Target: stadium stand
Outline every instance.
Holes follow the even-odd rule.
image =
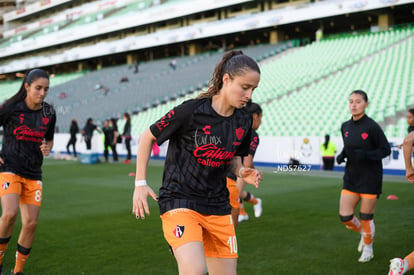
[[[81,122],[92,116],[99,122],[109,117],[122,117],[122,113],[126,111],[132,113],[154,107],[164,102],[184,96],[207,86],[214,67],[222,56],[221,52],[213,52],[204,54],[166,59],[143,63],[139,67],[139,73],[135,74],[131,65],[114,66],[97,71],[90,72],[84,76],[57,86],[52,86],[47,100],[54,104],[58,113],[58,126],[60,131],[67,131],[70,121],[74,113]],[[293,42],[274,44],[263,45],[241,48],[243,52],[255,58],[261,59],[263,54],[270,56],[276,52],[281,52],[294,46]],[[178,64],[175,71],[168,64],[174,58]],[[96,89],[97,85],[101,85],[107,89],[107,93],[101,89]],[[67,97],[62,99],[59,95],[66,93]],[[129,81],[120,82],[124,78]]]
[[[341,123],[349,118],[349,113],[347,105],[347,98],[351,91],[359,88],[367,91],[370,99],[369,114],[383,126],[386,118],[393,118],[397,112],[404,112],[409,104],[407,99],[414,88],[412,77],[414,70],[413,65],[409,58],[414,50],[414,35],[413,28],[353,36],[347,36],[312,44],[305,47],[295,48],[282,54],[273,56],[263,59],[261,64],[262,78],[259,86],[253,96],[254,100],[262,104],[264,112],[262,125],[259,131],[262,136],[319,136],[329,133],[334,136],[338,136]],[[171,107],[195,95],[186,96],[139,113],[132,118],[134,134],[138,135],[152,122],[166,113]],[[386,134],[390,137],[401,137],[405,135],[407,127],[405,119],[401,118],[395,124],[391,121],[386,128]],[[398,103],[392,109],[389,104],[394,102]],[[260,46],[250,48],[260,51]]]

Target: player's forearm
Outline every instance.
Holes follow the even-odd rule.
[[[410,170],[412,170],[412,157],[414,137],[414,132],[409,133],[404,139],[403,146],[403,151],[405,167],[407,171]]]
[[[146,179],[147,167],[148,167],[149,159],[151,154],[152,146],[156,139],[155,138],[152,134],[149,129],[146,129],[141,135],[137,153],[136,172],[136,180],[142,180]]]
[[[236,156],[231,160],[230,167],[230,172],[237,177],[240,177],[240,169],[244,168],[243,164],[242,163],[241,158],[240,156]]]

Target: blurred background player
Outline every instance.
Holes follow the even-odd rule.
[[[343,179],[343,188],[341,192],[339,212],[340,218],[347,228],[362,234],[358,247],[358,251],[362,253],[358,262],[368,262],[374,257],[373,248],[373,244],[375,232],[375,226],[373,218],[378,199],[382,191],[382,180],[383,174],[382,159],[391,153],[389,144],[382,130],[379,125],[365,114],[365,110],[368,106],[368,95],[364,91],[358,90],[352,92],[349,98],[349,108],[352,118],[342,124],[341,130],[344,146],[342,152],[337,156],[338,165],[346,160],[345,173]],[[355,210],[358,203],[360,203],[360,215],[361,223],[354,214]]]
[[[22,275],[24,265],[28,258],[34,239],[42,198],[42,172],[43,156],[48,156],[53,146],[53,141],[56,119],[54,108],[44,101],[49,89],[49,74],[43,70],[35,69],[27,73],[18,92],[4,103],[0,110],[0,124],[4,129],[4,137],[0,160],[0,180],[1,186],[0,190],[2,214],[0,220],[0,274],[3,266],[2,259],[11,237],[20,207],[20,213],[22,226],[17,243],[16,262],[11,274]]]
[[[114,126],[113,120],[109,119],[106,119],[102,128],[102,132],[104,133],[104,157],[106,162],[108,162],[109,154],[109,148],[111,148],[114,163],[118,161],[118,156],[116,148],[117,142],[117,132],[115,127]]]
[[[92,118],[88,118],[84,127],[82,130],[82,135],[85,141],[86,145],[86,148],[89,152],[92,148],[92,141],[93,133],[96,129],[100,134],[101,132],[101,131],[94,123]]]
[[[131,131],[131,121],[130,114],[126,112],[122,115],[125,120],[126,121],[124,125],[122,136],[124,139],[125,146],[127,151],[127,157],[125,161],[122,162],[126,164],[132,163],[131,162],[131,138],[132,140]]]
[[[414,108],[412,108],[407,111],[407,113],[406,118],[408,126],[407,131],[409,133],[413,131],[414,131]],[[403,147],[403,144],[402,144],[397,147],[400,149]]]
[[[240,51],[232,51],[225,54],[215,68],[210,88],[195,99],[186,101],[172,110],[154,124],[141,135],[137,156],[136,180],[133,198],[133,212],[137,218],[145,219],[145,214],[149,215],[147,196],[159,201],[164,237],[172,248],[178,265],[179,274],[205,274],[207,264],[210,275],[221,274],[236,275],[238,254],[236,236],[230,213],[229,195],[226,185],[226,176],[229,170],[249,183],[257,187],[263,175],[260,171],[242,166],[241,157],[248,155],[252,126],[252,117],[243,106],[249,101],[260,80],[260,69],[255,61]],[[168,139],[169,143],[164,169],[163,182],[158,199],[156,195],[146,182],[147,168],[153,142],[161,144]]]
[[[334,167],[335,156],[336,152],[336,145],[331,141],[330,140],[330,135],[325,135],[325,139],[324,143],[321,144],[320,148],[322,156],[323,166],[323,170],[327,170],[332,171]]]
[[[252,115],[253,120],[252,129],[252,139],[250,145],[249,154],[243,158],[243,165],[246,167],[255,168],[254,166],[253,159],[260,141],[259,137],[256,131],[260,127],[262,116],[262,109],[259,104],[250,102],[246,106],[246,107]],[[262,206],[262,201],[260,198],[256,198],[252,193],[245,190],[246,184],[242,179],[238,178],[237,181],[237,186],[239,190],[241,199],[238,220],[238,222],[247,221],[249,217],[245,209],[243,201],[248,203],[253,204],[254,216],[257,218],[261,216],[263,211]]]
[[[76,143],[77,139],[76,136],[79,131],[79,128],[76,119],[72,119],[70,129],[70,138],[68,142],[66,147],[68,155],[71,155],[70,149],[69,149],[71,145],[72,145],[74,157],[76,158],[77,156],[76,147]]]
[[[405,164],[406,174],[407,179],[414,185],[414,170],[412,162],[412,149],[414,142],[414,132],[410,131],[409,130],[409,134],[405,137],[403,145],[404,160]],[[414,268],[414,251],[409,254],[403,259],[399,258],[395,258],[390,261],[390,267],[388,275],[401,275]],[[409,120],[408,117],[410,115],[407,115],[407,121]]]

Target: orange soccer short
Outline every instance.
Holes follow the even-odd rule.
[[[227,188],[229,192],[229,196],[230,204],[234,209],[239,209],[241,205],[240,204],[240,200],[239,198],[240,194],[239,189],[237,186],[237,182],[232,179],[227,177]]]
[[[379,198],[379,194],[373,194],[359,193],[353,192],[349,190],[345,189],[342,189],[341,194],[342,195],[351,195],[358,196],[362,198],[371,199],[377,199]]]
[[[237,241],[231,215],[205,215],[189,209],[183,208],[171,210],[161,215],[164,236],[169,245],[174,249],[175,249],[184,244],[198,241],[203,243],[206,257],[225,258],[238,258],[237,245]]]
[[[8,194],[16,194],[20,195],[20,204],[28,204],[35,205],[40,207],[42,198],[42,181],[38,180],[34,180],[25,178],[12,173],[0,173],[0,196]]]

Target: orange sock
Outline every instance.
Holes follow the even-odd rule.
[[[3,257],[8,245],[9,240],[10,242],[11,237],[7,237],[9,238],[0,238],[0,266],[2,263]]]
[[[360,233],[361,231],[361,226],[360,222],[357,217],[353,216],[353,218],[351,220],[343,222],[347,228],[353,231]]]
[[[410,270],[414,268],[414,251],[412,252],[403,259],[406,260],[408,264],[408,270]]]
[[[372,243],[374,239],[375,231],[375,225],[373,220],[361,220],[361,225],[363,230],[363,234],[364,244],[368,245]]]
[[[254,195],[248,192],[248,196],[246,197],[247,201],[248,202],[254,204],[252,205],[256,205],[258,202],[256,198],[255,199]]]
[[[239,215],[246,215],[246,213],[243,203],[240,203],[240,206]]]
[[[32,248],[27,248],[20,246],[22,245],[17,244],[16,261],[16,262],[13,273],[23,272],[23,269],[27,259],[29,257],[29,253],[31,249]]]

